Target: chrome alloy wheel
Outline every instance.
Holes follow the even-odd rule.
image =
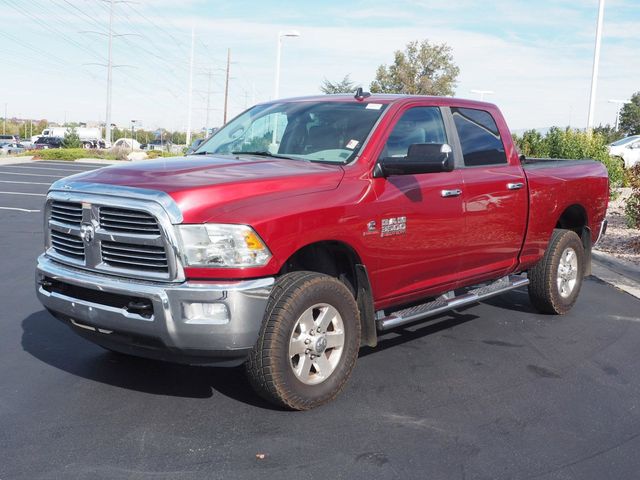
[[[578,270],[578,258],[574,248],[568,247],[562,252],[558,266],[557,277],[557,284],[560,295],[564,298],[568,298],[572,293],[577,282]]]
[[[304,311],[297,321],[290,338],[289,347],[290,365],[296,377],[302,382],[308,385],[317,385],[329,378],[336,368],[342,356],[345,340],[343,320],[336,308],[328,304],[322,303],[313,306]]]

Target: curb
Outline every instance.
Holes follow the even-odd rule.
[[[630,262],[619,259],[609,254],[598,251],[592,251],[593,258],[592,275],[607,283],[640,299],[640,267]]]

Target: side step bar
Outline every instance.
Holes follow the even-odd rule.
[[[492,283],[472,289],[456,297],[453,292],[449,292],[432,301],[393,312],[386,317],[382,311],[377,312],[376,326],[379,331],[385,331],[406,324],[420,320],[451,310],[486,299],[491,297],[529,284],[528,278],[516,275],[511,275],[502,278]]]

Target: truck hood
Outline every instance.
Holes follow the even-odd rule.
[[[182,212],[185,223],[200,223],[215,220],[215,216],[246,206],[252,202],[264,202],[337,188],[344,174],[341,166],[294,160],[247,156],[217,156],[207,155],[168,158],[150,161],[144,161],[123,165],[116,165],[68,177],[74,181],[133,187],[161,191],[167,193],[175,200]]]

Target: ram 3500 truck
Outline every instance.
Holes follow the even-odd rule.
[[[361,93],[280,100],[255,106],[228,123],[190,156],[109,167],[68,177],[53,184],[45,201],[45,253],[38,258],[36,285],[39,300],[55,316],[84,337],[114,352],[177,362],[233,366],[246,364],[249,380],[260,395],[283,407],[304,410],[328,402],[340,392],[352,371],[361,346],[376,347],[378,333],[526,285],[532,303],[541,313],[564,314],[576,303],[583,277],[589,273],[591,248],[604,232],[608,193],[608,173],[598,161],[520,159],[500,110],[492,104],[441,97],[370,95]]]

